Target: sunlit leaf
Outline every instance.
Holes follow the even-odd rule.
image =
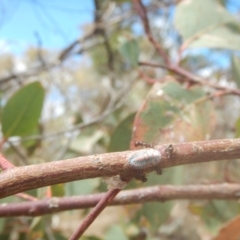
[[[2,130],[5,138],[12,136],[25,136],[33,131],[37,127],[38,121],[41,115],[42,108],[44,99],[44,90],[39,82],[33,82],[23,87],[19,90],[9,99],[7,103],[4,107],[2,117]]]
[[[223,6],[216,1],[207,1],[192,0],[188,1],[182,1],[177,5],[175,17],[175,23],[176,27],[182,36],[184,41],[183,45],[190,47],[199,47],[218,48],[222,48],[236,50],[240,49],[239,39],[240,29],[239,23],[235,19]]]

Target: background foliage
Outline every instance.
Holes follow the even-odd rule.
[[[132,1],[94,1],[96,6],[95,21],[91,26],[86,26],[86,37],[59,51],[30,47],[21,58],[21,62],[26,68],[26,72],[16,72],[16,56],[8,54],[0,56],[0,78],[2,151],[15,165],[20,166],[99,153],[126,150],[133,146],[134,141],[142,140],[156,144],[176,142],[240,137],[239,95],[228,91],[224,87],[236,89],[240,86],[240,60],[239,56],[240,42],[239,4],[233,1],[202,0],[180,1],[144,1],[149,20],[150,28],[155,40],[169,56],[170,64],[183,67],[189,73],[200,76],[205,80],[205,84],[198,84],[164,66],[166,62],[149,40]],[[240,214],[239,202],[221,201],[174,201],[176,202],[155,203],[107,208],[86,233],[86,239],[211,239],[225,222]],[[66,239],[76,228],[87,211],[76,210],[37,218],[12,218],[0,219],[0,239]],[[226,174],[237,181],[239,161],[230,162],[206,163],[195,166],[184,166],[168,169],[161,177],[151,174],[146,183],[132,182],[126,188],[134,188],[162,184],[187,184],[219,182],[225,181]],[[82,195],[107,190],[99,178],[62,184],[27,192],[37,197]],[[21,201],[14,196],[0,200],[1,203]],[[143,63],[151,63],[159,65],[155,67]],[[216,84],[222,88],[215,88]]]

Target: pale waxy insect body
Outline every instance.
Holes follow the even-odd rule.
[[[139,150],[133,153],[128,156],[128,162],[132,169],[143,169],[151,167],[156,166],[160,163],[161,159],[161,154],[158,150],[149,148],[150,149],[145,149]]]

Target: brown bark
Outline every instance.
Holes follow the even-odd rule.
[[[185,200],[189,199],[204,200],[219,199],[224,200],[239,200],[240,194],[240,184],[233,184],[223,183],[221,184],[199,185],[194,185],[176,186],[168,185],[149,187],[131,190],[126,190],[119,193],[118,196],[108,205],[116,205],[137,204],[149,202],[160,202],[172,200]],[[38,216],[63,211],[77,209],[84,209],[93,207],[105,196],[104,192],[99,194],[93,194],[85,196],[80,196],[46,199],[35,201],[9,204],[5,204],[0,205],[0,217],[27,216]]]
[[[82,157],[72,159],[56,161],[52,162],[15,168],[4,171],[0,174],[0,198],[6,197],[14,194],[28,190],[55,184],[67,182],[76,180],[99,177],[107,177],[117,175],[121,175],[130,179],[139,175],[139,171],[146,173],[156,170],[156,166],[148,166],[145,170],[132,169],[128,162],[128,156],[134,152],[132,151],[126,151],[124,152],[108,153]],[[210,161],[229,160],[240,158],[240,139],[225,139],[221,140],[205,141],[173,144],[169,153],[167,150],[170,145],[162,145],[154,147],[162,153],[162,159],[157,168],[166,168],[186,164],[206,162]]]

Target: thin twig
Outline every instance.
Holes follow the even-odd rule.
[[[182,68],[178,66],[168,66],[159,64],[144,62],[139,62],[139,65],[152,67],[157,68],[161,68],[166,69],[179,75],[185,77],[191,81],[195,83],[208,86],[219,90],[228,91],[228,92],[239,96],[240,94],[240,89],[235,89],[224,86],[221,86],[217,84],[211,83],[211,82],[204,79],[199,76],[193,74]]]
[[[160,82],[160,80],[159,79],[155,79],[148,77],[145,73],[140,70],[138,70],[139,75],[143,80],[149,84],[155,84],[156,82]]]
[[[3,170],[5,170],[16,167],[1,154],[0,155],[0,168]]]
[[[14,195],[22,199],[29,201],[36,201],[39,199],[37,198],[25,193],[18,193]]]
[[[14,165],[9,161],[0,153],[0,166],[2,170],[6,170],[10,169],[15,168],[15,165]],[[38,199],[30,195],[23,193],[18,193],[15,195],[23,199],[33,201],[37,200]]]
[[[108,191],[101,200],[100,200],[96,206],[89,214],[84,220],[83,222],[77,230],[69,239],[70,240],[78,240],[86,230],[96,218],[106,207],[114,198],[121,190],[122,189],[112,189]]]
[[[7,143],[8,143],[10,147],[19,158],[18,158],[19,160],[17,164],[18,165],[26,165],[29,163],[25,160],[27,160],[27,155],[22,152],[22,151],[17,148],[18,147],[14,145],[11,141],[7,141]]]
[[[240,184],[230,183],[219,183],[215,184],[208,184],[186,185],[178,186],[168,185],[164,185],[141,188],[121,191],[109,205],[114,206],[132,204],[141,204],[149,202],[161,202],[175,200],[212,200],[216,199],[221,200],[239,200],[240,196]],[[41,216],[46,214],[50,214],[68,210],[81,209],[85,209],[93,207],[104,197],[105,193],[99,193],[83,196],[75,196],[59,198],[56,197],[29,202],[13,203],[10,204],[4,203],[0,205],[0,217],[34,216]]]
[[[144,6],[141,0],[134,0],[134,5],[136,10],[142,21],[144,27],[145,33],[147,36],[149,40],[153,45],[159,54],[163,59],[165,63],[165,64],[170,66],[170,61],[168,56],[164,50],[157,41],[156,42],[151,32],[149,24],[149,20],[148,20],[146,8]]]

